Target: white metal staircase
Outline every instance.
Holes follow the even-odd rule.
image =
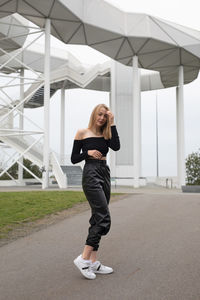
[[[32,136],[28,135],[24,135],[25,133],[24,131],[22,136],[18,135],[13,136],[8,134],[7,136],[1,135],[0,137],[1,141],[5,143],[7,145],[16,150],[19,154],[15,161],[12,161],[12,164],[18,161],[20,157],[24,157],[28,159],[38,166],[38,167],[42,168],[43,164],[43,145],[40,141],[42,137],[43,136],[39,136],[39,138],[33,138]],[[67,182],[65,173],[62,170],[54,152],[52,150],[50,153],[50,167],[57,181],[60,188],[66,188],[67,186]],[[7,169],[10,167],[8,165]],[[12,133],[13,135],[13,130]]]

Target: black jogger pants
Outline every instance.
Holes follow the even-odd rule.
[[[107,165],[105,160],[87,159],[83,171],[82,184],[83,190],[90,205],[92,215],[89,221],[90,225],[88,232],[88,236],[86,241],[86,245],[92,246],[94,251],[98,250],[100,240],[102,235],[106,235],[109,230],[111,225],[111,221],[110,214],[108,206],[110,198],[110,170],[108,165]]]

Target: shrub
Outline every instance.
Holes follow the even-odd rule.
[[[186,159],[186,177],[187,185],[200,185],[200,149],[196,152],[194,152],[188,155],[188,156]]]

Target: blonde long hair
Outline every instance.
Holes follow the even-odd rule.
[[[104,104],[100,104],[96,106],[93,110],[90,117],[90,118],[88,127],[91,131],[95,124],[96,118],[96,117],[102,107],[103,108],[107,110],[105,111],[109,111],[109,108]],[[111,128],[110,124],[107,119],[105,124],[101,127],[101,132],[105,139],[111,139],[112,135],[111,134]]]

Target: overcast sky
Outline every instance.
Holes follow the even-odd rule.
[[[174,87],[169,89],[161,90],[157,91],[158,103],[159,144],[159,170],[160,176],[176,176],[176,112],[175,108],[176,100]],[[136,1],[128,0],[107,0],[111,3],[126,11],[146,13],[190,27],[194,29],[200,30],[200,20],[199,16],[200,6],[199,1],[195,0],[186,1],[184,0],[170,0],[166,1],[152,0],[151,1],[145,0]],[[96,104],[104,102],[108,104],[109,98],[108,93],[83,90],[66,91],[66,152],[70,155],[74,134],[78,128],[87,127],[88,119],[92,109]],[[142,176],[156,176],[156,171],[155,114],[155,107],[156,91],[142,92]],[[185,86],[185,130],[186,154],[196,151],[200,148],[200,138],[199,134],[200,122],[200,77],[192,83]],[[59,47],[65,47],[85,63],[88,64],[93,64],[107,60],[107,57],[88,47],[74,46],[64,45],[52,38],[52,46]],[[51,135],[50,140],[51,148],[59,153],[59,136],[57,128],[59,126],[60,106],[60,94],[58,91],[51,101]],[[42,114],[42,109],[36,109],[26,112],[36,119],[42,125],[42,117],[37,117]]]

